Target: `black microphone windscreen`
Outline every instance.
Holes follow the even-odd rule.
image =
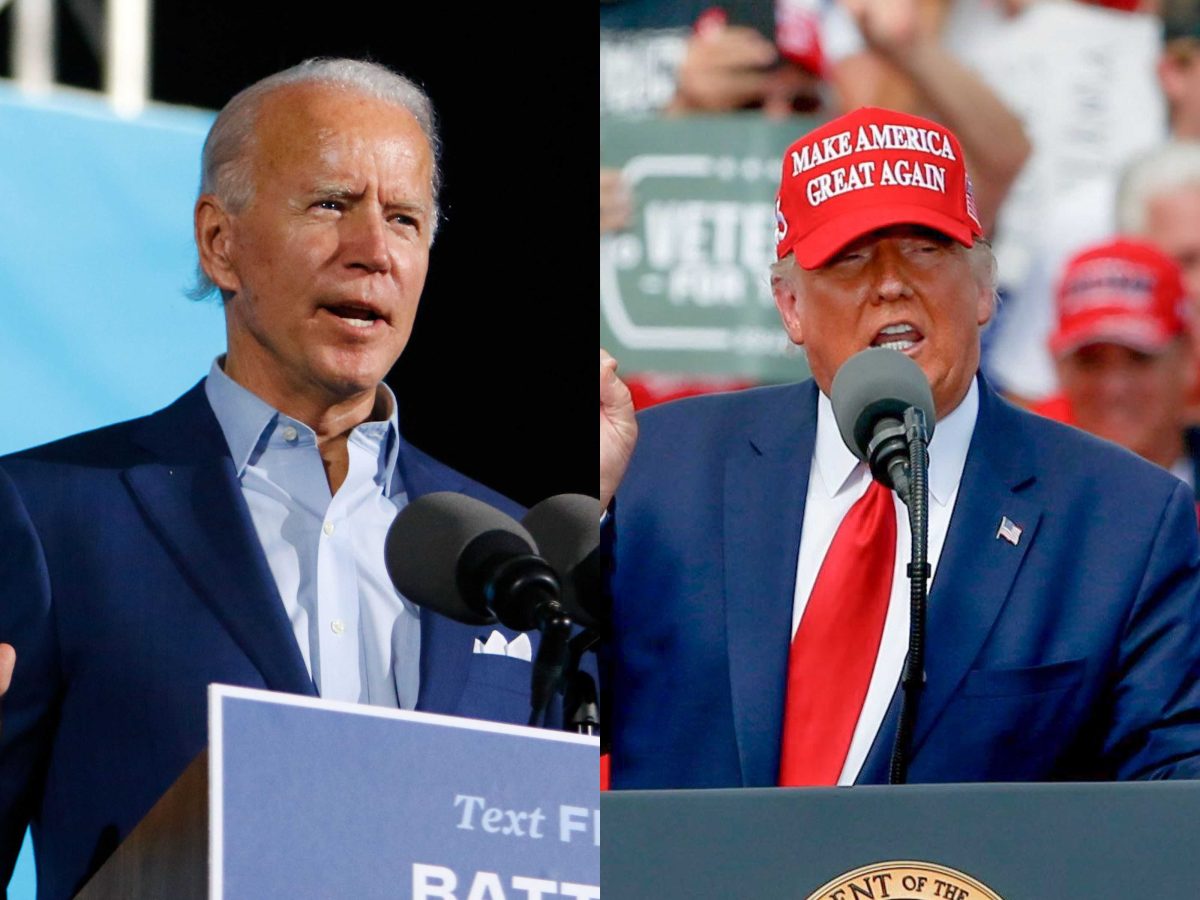
[[[525,553],[536,553],[536,544],[528,531],[508,515],[472,497],[454,492],[438,492],[421,496],[404,507],[390,526],[385,543],[385,560],[388,573],[397,590],[413,602],[467,624],[491,624],[497,620],[479,597],[464,596],[459,586],[460,561],[468,547],[474,545],[473,551],[497,538],[511,551],[523,544]]]
[[[887,348],[878,347],[865,349],[851,357],[839,368],[832,385],[830,398],[836,422],[846,446],[858,457],[865,460],[874,425],[884,416],[902,420],[905,409],[915,406],[924,412],[928,437],[932,437],[935,423],[935,410],[929,383],[919,366],[903,353]]]
[[[563,494],[550,497],[536,504],[522,519],[522,523],[535,540],[541,554],[562,580],[562,602],[569,615],[584,627],[595,627],[597,612],[595,608],[599,594],[599,574],[598,555],[601,510],[599,499],[581,494]]]

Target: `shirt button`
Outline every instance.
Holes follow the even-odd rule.
[[[288,425],[282,429],[282,435],[287,442],[295,442],[298,437],[298,432],[296,428],[290,425]]]
[[[333,534],[335,530],[334,524],[330,521],[326,521],[323,526],[323,531],[325,535],[329,536]]]
[[[343,633],[345,629],[345,625],[343,621],[339,619],[336,619],[331,621],[331,629],[333,633],[339,635]]]

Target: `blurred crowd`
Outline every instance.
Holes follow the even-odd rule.
[[[667,117],[752,110],[777,121],[804,114],[823,120],[864,105],[898,109],[941,121],[961,138],[982,223],[995,249],[1000,269],[1000,312],[985,336],[983,369],[993,385],[1015,402],[1122,444],[1198,487],[1200,471],[1200,0],[726,0],[600,0],[600,116]],[[627,228],[637,211],[637,198],[618,170],[600,168],[600,235]],[[641,403],[715,386],[674,372],[678,389],[667,395],[644,388],[646,372],[632,382]]]

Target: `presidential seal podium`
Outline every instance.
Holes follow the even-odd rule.
[[[610,898],[668,900],[702,898],[795,898],[799,900],[1069,900],[1120,900],[1143,897],[1195,900],[1200,892],[1193,865],[1200,856],[1200,781],[1136,783],[928,785],[686,791],[615,791],[601,796],[605,835],[602,851],[603,888]]]
[[[422,898],[448,900],[471,897],[599,898],[599,841],[598,742],[595,738],[423,713],[412,713],[215,685],[209,695],[209,748],[181,776],[78,895],[85,899],[264,900],[271,898]]]

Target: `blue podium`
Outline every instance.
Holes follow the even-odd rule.
[[[205,898],[230,900],[284,898],[424,898],[442,900],[512,897],[599,898],[598,739],[459,718],[391,710],[215,685],[209,695],[209,749],[190,766],[78,896],[85,898]]]

